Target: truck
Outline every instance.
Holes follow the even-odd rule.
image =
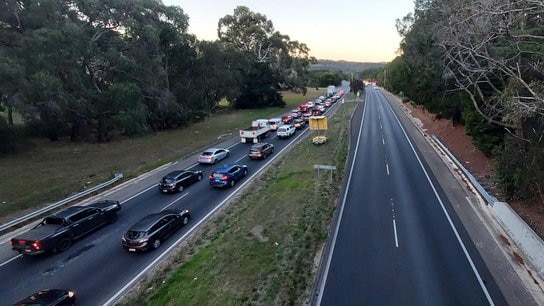
[[[28,231],[13,238],[10,241],[12,249],[23,255],[36,255],[51,251],[55,253],[63,252],[69,249],[72,245],[73,241],[82,237],[96,230],[106,224],[111,224],[117,221],[118,218],[117,213],[121,208],[119,201],[106,200],[91,204],[87,206],[73,206],[49,216],[45,217],[41,222]]]
[[[289,138],[295,134],[296,130],[296,129],[293,125],[289,124],[285,124],[285,125],[280,126],[277,131],[277,134],[278,138]]]
[[[334,85],[330,85],[327,87],[326,96],[327,97],[332,97],[336,92],[336,87]]]
[[[240,131],[241,143],[247,143],[251,142],[254,143],[259,143],[262,138],[268,137],[271,129],[270,124],[268,119],[258,119],[253,121],[250,127],[245,129],[241,129]]]

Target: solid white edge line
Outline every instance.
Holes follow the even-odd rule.
[[[183,198],[189,194],[189,192],[188,192],[184,194],[167,205],[160,210],[162,211],[166,209],[170,206],[172,205]]]
[[[198,222],[194,225],[183,235],[141,271],[124,286],[114,295],[103,304],[105,306],[111,305],[129,288],[146,273],[166,256],[169,252],[194,231],[205,221],[233,197],[237,194],[240,189],[251,182],[253,177],[260,173],[256,172],[249,177],[240,185],[228,196]],[[307,128],[291,142],[264,164],[261,169],[265,168],[269,164],[273,162],[282,152],[286,150],[308,131]]]
[[[495,305],[479,273],[476,268],[474,263],[459,234],[439,195],[427,172],[422,163],[414,147],[400,121],[385,97],[380,93],[382,99],[385,99],[385,102],[391,111],[394,117],[401,128],[404,134],[426,177],[433,190],[435,196],[439,202],[442,209],[466,257],[488,301],[491,305]]]
[[[397,232],[396,221],[394,218],[393,220],[394,233],[395,239],[395,244],[397,248],[399,247],[398,238]]]
[[[360,128],[354,153],[350,171],[343,198],[342,203],[340,208],[339,217],[336,228],[334,233],[330,250],[325,268],[325,270],[322,281],[319,291],[316,305],[320,305],[322,297],[327,280],[328,274],[334,251],[335,245],[339,230],[347,197],[355,163],[358,149],[362,132],[362,128],[366,111],[366,106],[363,109],[363,115],[362,115]]]

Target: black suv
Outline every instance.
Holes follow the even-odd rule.
[[[251,159],[255,159],[260,158],[264,159],[269,155],[273,153],[274,148],[273,144],[267,143],[259,143],[251,146],[251,147],[248,154]]]
[[[159,190],[163,192],[181,192],[187,187],[192,184],[201,180],[203,176],[202,171],[198,170],[177,170],[172,172],[171,172],[162,178],[158,186]]]
[[[190,218],[190,214],[188,210],[169,209],[160,212],[147,215],[135,224],[126,232],[122,238],[122,244],[125,249],[131,252],[144,251],[151,249],[155,249],[159,247],[162,241],[174,233],[184,225],[188,224]]]

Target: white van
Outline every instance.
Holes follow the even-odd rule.
[[[270,129],[272,130],[277,130],[279,126],[283,124],[282,119],[280,118],[272,118],[270,119],[269,120]]]

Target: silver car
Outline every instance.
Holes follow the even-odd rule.
[[[204,164],[215,164],[219,161],[223,159],[228,157],[230,153],[228,149],[220,148],[209,148],[200,154],[198,158],[198,162]]]

